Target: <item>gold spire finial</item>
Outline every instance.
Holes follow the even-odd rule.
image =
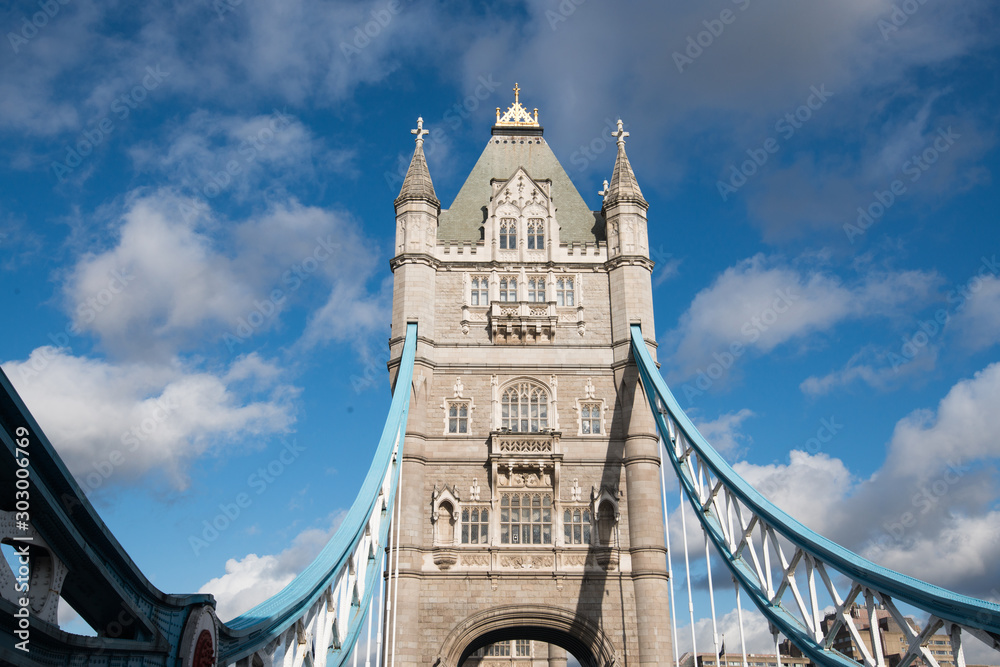
[[[515,101],[501,117],[499,108],[498,106],[496,126],[517,126],[540,127],[538,121],[538,112],[537,107],[534,111],[534,115],[521,105],[519,98],[519,93],[521,89],[517,82],[512,90],[515,94]]]

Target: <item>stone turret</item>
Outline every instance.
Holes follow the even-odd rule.
[[[440,211],[440,203],[435,193],[432,180],[430,176],[423,150],[423,136],[429,132],[422,128],[422,116],[418,121],[418,127],[410,132],[417,135],[414,154],[402,185],[400,193],[395,201],[395,205],[398,216],[401,206],[408,202],[414,202],[423,201]]]
[[[643,196],[625,151],[625,138],[630,134],[623,129],[623,122],[618,120],[618,131],[611,135],[617,137],[617,155],[611,182],[603,192],[604,198],[602,211],[606,219],[606,223],[609,259],[624,255],[648,257],[647,213],[648,205]]]
[[[396,284],[396,294],[402,297],[406,307],[394,309],[392,331],[394,336],[400,336],[407,322],[418,321],[422,337],[432,337],[434,329],[434,277],[436,262],[433,256],[437,240],[438,223],[441,207],[435,192],[423,150],[424,136],[429,132],[423,129],[423,119],[418,117],[417,128],[410,132],[415,135],[415,150],[399,195],[394,202],[396,217],[395,254],[392,263]]]
[[[637,617],[637,634],[639,638],[639,664],[643,666],[660,664],[670,645],[669,620],[663,600],[667,600],[669,593],[665,569],[666,554],[662,509],[657,499],[660,492],[659,444],[654,419],[629,350],[630,324],[640,324],[645,338],[655,344],[651,279],[653,264],[649,258],[646,214],[648,208],[626,154],[623,122],[619,119],[616,133],[618,151],[611,181],[605,188],[602,211],[606,219],[608,262],[612,316],[612,333],[619,401],[625,438],[623,461],[626,479],[630,562],[634,579],[634,591],[637,608],[643,610]]]

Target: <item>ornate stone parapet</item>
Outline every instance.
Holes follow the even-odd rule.
[[[526,301],[512,302],[492,301],[488,312],[490,333],[492,341],[497,344],[551,343],[554,339],[558,321],[558,316],[555,302],[530,302]]]
[[[490,442],[490,452],[492,456],[533,457],[537,455],[551,456],[556,453],[556,449],[558,442],[558,434],[552,433],[515,433],[502,431],[493,433]]]

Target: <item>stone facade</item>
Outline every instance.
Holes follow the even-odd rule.
[[[655,665],[671,653],[658,445],[654,422],[629,353],[629,324],[639,323],[655,347],[645,203],[625,154],[622,128],[612,182],[605,187],[602,212],[589,211],[543,138],[541,125],[516,102],[494,127],[485,151],[450,209],[441,211],[422,152],[423,128],[418,124],[415,154],[396,204],[396,245],[390,370],[395,377],[406,322],[418,322],[418,347],[402,467],[396,658],[399,664],[457,666],[495,661],[472,653],[498,641],[531,639],[533,647],[552,645],[541,664],[564,665],[566,648],[585,665]]]

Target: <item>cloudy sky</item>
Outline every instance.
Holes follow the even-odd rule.
[[[631,161],[648,201],[658,337],[665,376],[681,402],[741,473],[806,524],[880,563],[969,594],[1000,599],[1000,410],[1000,227],[997,223],[998,12],[995,3],[884,0],[603,2],[599,0],[513,2],[188,0],[140,3],[51,0],[7,3],[0,11],[0,298],[7,319],[0,338],[2,367],[118,538],[155,585],[168,592],[212,591],[226,619],[281,588],[317,552],[354,496],[387,406],[386,341],[388,336],[393,210],[418,114],[432,132],[425,147],[438,195],[447,208],[485,144],[496,108],[509,106],[515,81],[527,106],[538,107],[546,138],[592,209],[613,165],[611,122],[625,119]],[[255,500],[222,534],[205,536],[204,523],[244,490]]]

